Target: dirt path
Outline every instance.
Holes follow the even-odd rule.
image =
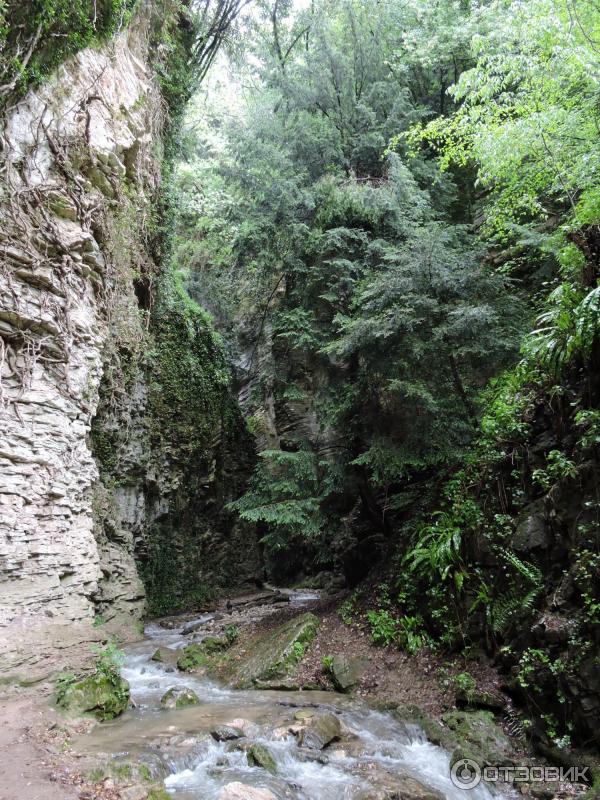
[[[0,800],[65,800],[78,797],[78,792],[72,785],[68,785],[69,775],[66,767],[60,768],[60,753],[66,739],[66,733],[60,726],[60,720],[48,705],[48,687],[34,687],[2,698],[0,705]]]

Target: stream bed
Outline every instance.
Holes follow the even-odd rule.
[[[153,777],[162,779],[173,800],[211,800],[216,799],[228,784],[238,782],[248,787],[270,791],[277,800],[376,800],[387,797],[401,797],[405,800],[436,800],[444,796],[450,800],[491,800],[492,794],[484,784],[469,792],[455,787],[450,780],[450,754],[429,742],[418,727],[401,723],[390,714],[375,711],[356,698],[325,691],[289,691],[235,690],[189,674],[180,673],[170,665],[150,660],[158,646],[176,650],[191,641],[180,628],[166,629],[154,623],[147,625],[144,640],[128,647],[122,675],[128,680],[134,706],[116,720],[98,725],[77,744],[80,750],[98,758],[146,765]],[[323,750],[300,747],[297,740],[298,717],[332,712],[341,722],[343,735]],[[160,707],[160,698],[172,687],[188,687],[196,692],[201,704],[169,711]],[[251,743],[265,746],[275,760],[276,772],[249,765],[247,751]],[[245,736],[233,741],[216,741],[214,730],[225,725],[241,728]],[[202,635],[202,618],[198,619],[194,636]],[[305,596],[293,597],[294,605],[302,606]]]

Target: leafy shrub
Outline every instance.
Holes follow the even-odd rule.
[[[465,695],[468,700],[471,697],[476,687],[476,683],[473,677],[468,672],[461,672],[452,677],[452,681],[456,690]]]
[[[352,622],[356,612],[356,604],[357,598],[356,593],[354,593],[343,602],[339,609],[339,615],[344,624],[350,625]]]
[[[398,621],[389,611],[385,610],[371,610],[367,612],[367,616],[371,629],[371,637],[374,644],[386,646],[397,643],[399,635],[399,625]]]
[[[236,641],[239,636],[239,626],[232,624],[228,624],[224,630],[225,636],[227,640],[230,645]]]

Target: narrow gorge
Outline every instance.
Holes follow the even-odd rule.
[[[0,6],[0,714],[1,798],[108,800],[432,800],[525,795],[541,800],[597,795],[600,777],[600,299],[599,60],[600,22],[594,0],[163,0],[9,0]]]

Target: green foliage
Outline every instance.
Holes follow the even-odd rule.
[[[514,552],[502,548],[498,551],[508,565],[512,566],[517,576],[521,578],[521,582],[513,578],[509,582],[509,588],[497,597],[488,598],[486,606],[486,616],[494,634],[504,633],[512,622],[522,623],[524,616],[531,613],[544,588],[541,570],[533,564],[523,561]]]
[[[304,655],[305,651],[305,644],[299,641],[295,641],[293,645],[292,650],[292,656],[295,662],[299,662]]]
[[[453,681],[457,689],[466,693],[470,694],[474,691],[476,687],[476,683],[473,677],[467,672],[458,673],[458,674],[454,676]]]
[[[600,305],[600,286],[587,291],[573,282],[564,282],[550,294],[547,303],[549,309],[539,316],[538,325],[542,326],[533,331],[526,340],[524,348],[525,353],[551,372],[559,375],[577,360],[589,361],[599,331]]]
[[[231,506],[247,520],[264,526],[264,543],[271,562],[290,563],[301,546],[304,561],[331,562],[330,544],[361,485],[384,506],[373,511],[384,520],[415,476],[455,464],[472,439],[478,414],[477,395],[489,377],[513,357],[524,316],[518,299],[504,278],[485,265],[484,253],[469,227],[469,211],[459,206],[465,184],[441,172],[427,153],[410,159],[404,144],[386,155],[388,139],[435,112],[450,110],[444,91],[466,57],[469,25],[466,10],[444,0],[433,10],[421,0],[383,7],[371,0],[365,4],[315,3],[306,12],[279,7],[275,23],[261,8],[249,35],[250,59],[234,63],[243,83],[252,87],[243,98],[224,92],[195,107],[186,144],[189,160],[178,169],[179,204],[176,250],[188,290],[212,311],[238,363],[243,362],[254,389],[246,407],[250,431],[263,440],[262,412],[273,402],[277,414],[312,417],[311,432],[281,443],[281,456],[267,445],[244,497]],[[242,329],[250,334],[250,356],[241,357],[232,331]],[[291,48],[280,52],[273,38],[273,24]],[[438,61],[432,60],[432,40]]]
[[[547,460],[547,465],[545,469],[538,468],[533,470],[532,475],[533,481],[539,484],[544,490],[548,490],[554,482],[565,479],[573,479],[577,477],[578,472],[575,463],[571,460],[563,453],[557,450],[553,450],[548,453]]]
[[[251,522],[265,523],[266,531],[261,540],[270,553],[275,554],[279,551],[285,551],[295,542],[300,542],[304,539],[314,539],[320,536],[326,523],[326,516],[322,513],[321,504],[332,492],[335,484],[335,476],[328,462],[319,460],[317,455],[309,450],[290,451],[262,451],[260,461],[243,496],[229,505],[232,510],[236,510],[242,518]]]
[[[578,445],[583,448],[588,448],[600,444],[600,411],[588,409],[578,411],[575,416],[574,420],[575,424],[581,433]]]
[[[99,44],[126,26],[136,0],[36,0],[27,4],[8,0],[0,8],[0,98],[2,104],[21,97],[30,86],[38,84],[51,74],[66,58],[87,46]]]
[[[371,630],[371,637],[374,644],[382,646],[397,645],[412,655],[431,641],[423,629],[423,620],[419,615],[413,616],[404,615],[398,618],[386,609],[368,610],[367,615]]]
[[[596,626],[600,624],[600,589],[598,577],[600,573],[600,553],[594,552],[587,548],[583,548],[578,552],[573,572],[576,585],[580,593],[583,605],[585,622],[589,625]]]
[[[597,137],[596,70],[598,53],[594,43],[598,32],[597,10],[593,2],[585,0],[577,4],[575,24],[566,6],[558,0],[538,0],[525,4],[496,0],[477,9],[474,22],[478,34],[470,40],[474,66],[463,72],[450,92],[459,108],[450,119],[436,118],[425,127],[424,138],[443,153],[444,164],[475,161],[479,168],[479,181],[493,193],[487,205],[487,229],[501,238],[514,236],[516,224],[534,218],[547,219],[553,207],[570,208],[576,225],[590,220],[597,210],[597,155],[595,143]]]
[[[181,193],[176,246],[187,287],[214,313],[246,388],[247,426],[264,448],[245,491],[229,508],[260,529],[269,564],[350,563],[367,529],[399,550],[367,619],[374,643],[415,651],[434,640],[448,646],[483,643],[514,667],[528,647],[523,629],[551,599],[543,597],[563,569],[553,562],[567,525],[578,545],[568,556],[568,579],[579,607],[574,636],[587,643],[598,618],[596,508],[589,499],[600,428],[598,420],[598,225],[600,221],[597,8],[592,0],[566,6],[558,0],[491,0],[485,3],[411,0],[398,4],[315,2],[308,8],[259,9],[248,36],[250,56],[234,62],[245,96],[227,90],[207,104],[198,103],[186,142],[188,161],[176,176]],[[532,503],[545,516],[575,482],[586,499],[573,532],[570,514],[548,516],[549,541],[526,560],[520,555],[521,519],[530,519]],[[522,663],[524,682],[534,661],[560,684],[555,655],[530,655]],[[339,610],[346,624],[357,615],[352,597]]]
[[[388,610],[383,609],[379,610],[371,610],[367,612],[367,616],[371,629],[371,637],[374,644],[386,646],[396,644],[399,638],[399,631],[400,627],[398,621]]]
[[[357,597],[355,593],[354,593],[342,603],[339,609],[339,614],[344,624],[349,625],[352,623],[356,614],[356,607]]]
[[[323,671],[329,674],[331,672],[333,664],[333,656],[329,655],[324,655],[321,660]]]
[[[238,639],[239,635],[239,626],[232,624],[226,625],[224,630],[225,636],[229,645],[233,644]]]
[[[541,691],[541,688],[534,679],[542,669],[548,669],[555,677],[564,674],[566,670],[566,664],[559,658],[553,661],[550,657],[544,650],[537,648],[528,648],[522,655],[519,662],[519,670],[517,678],[519,685],[523,688],[528,688],[533,684],[533,690]]]
[[[101,673],[111,679],[118,679],[120,675],[120,671],[125,661],[125,652],[119,648],[116,640],[112,640],[104,646],[98,645],[91,645],[92,652],[96,654],[96,671]]]

